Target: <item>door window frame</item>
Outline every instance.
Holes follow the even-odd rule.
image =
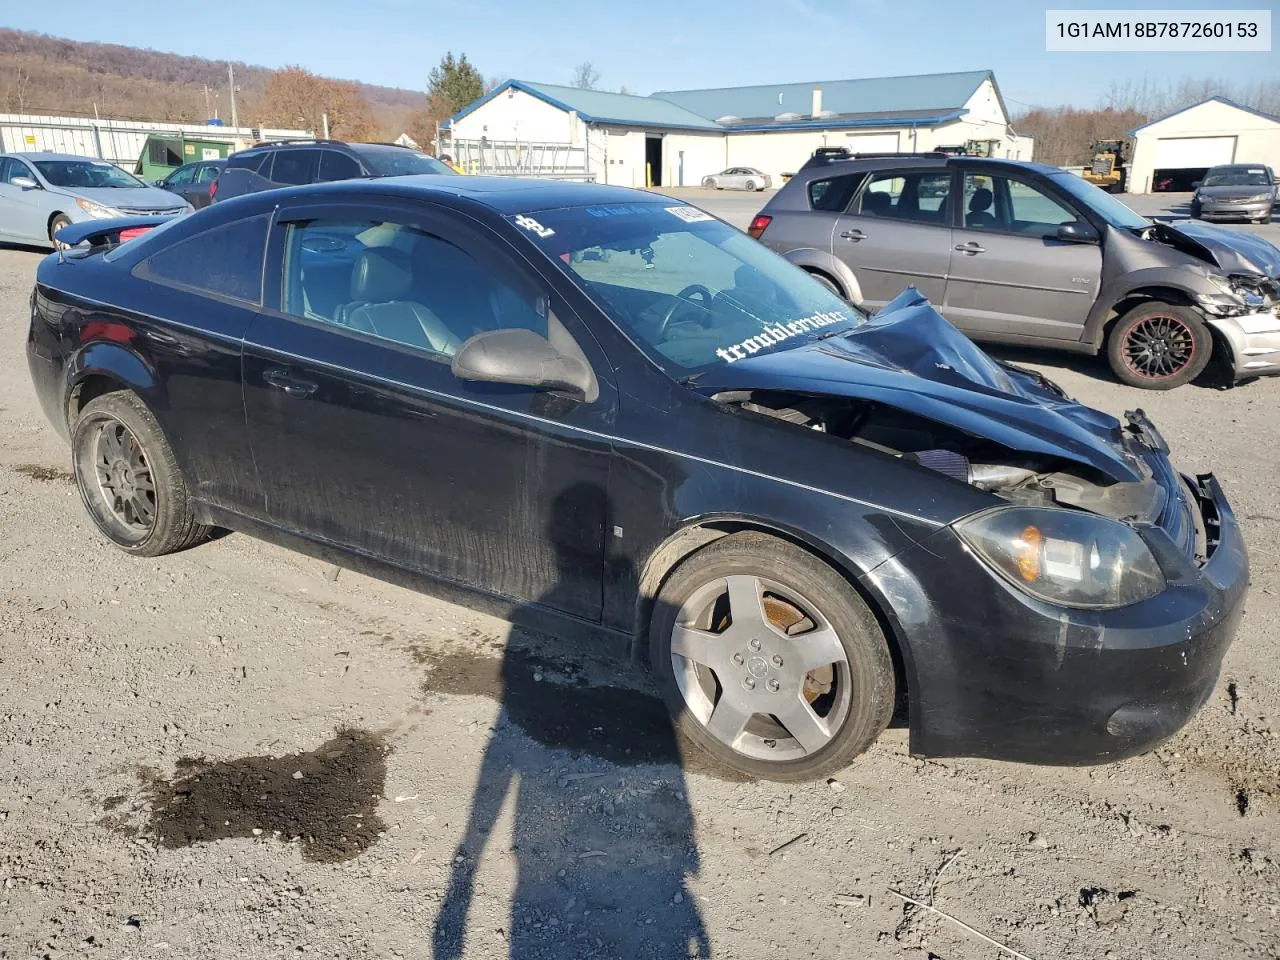
[[[867,217],[876,221],[950,229],[955,223],[955,200],[957,184],[956,171],[947,164],[904,168],[885,168],[865,171],[862,182],[858,185],[842,215],[848,216]],[[891,216],[880,216],[873,213],[863,213],[862,201],[877,178],[888,178],[901,177],[905,180],[911,177],[921,178],[936,175],[949,176],[951,182],[947,196],[944,201],[944,216],[938,220],[925,220]]]
[[[597,338],[572,307],[527,257],[504,237],[482,225],[466,223],[449,209],[425,200],[410,204],[381,199],[371,202],[336,200],[327,203],[303,199],[282,205],[276,210],[268,233],[262,312],[287,321],[430,361],[446,373],[446,391],[460,397],[470,383],[452,376],[450,356],[325,321],[320,321],[286,311],[285,299],[288,237],[290,225],[318,220],[391,222],[427,233],[453,246],[490,270],[495,261],[503,265],[497,276],[518,293],[532,292],[547,299],[549,311],[576,343],[598,383],[608,385],[610,390],[600,390],[596,400],[578,402],[588,407],[614,397],[612,366]]]
[[[1091,225],[1098,232],[1100,237],[1105,236],[1106,224],[1092,215],[1092,211],[1075,203],[1071,197],[1058,189],[1046,178],[1038,178],[1014,169],[989,168],[976,166],[956,166],[952,189],[956,196],[963,197],[964,178],[970,176],[982,176],[1020,183],[1045,196],[1075,215],[1076,221]],[[997,226],[970,226],[966,224],[967,202],[963,201],[953,205],[952,223],[955,229],[1040,241],[1055,238],[1051,232],[1041,235],[1024,233]]]

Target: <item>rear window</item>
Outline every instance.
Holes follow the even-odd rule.
[[[256,304],[260,303],[263,265],[269,216],[236,221],[206,230],[158,251],[135,267],[135,274],[145,279]]]
[[[227,159],[227,169],[244,169],[254,172],[258,172],[263,162],[270,154],[265,151],[234,154]]]
[[[835,212],[842,212],[848,207],[854,193],[863,176],[862,174],[833,177],[809,182],[808,190],[811,207],[816,210]]]

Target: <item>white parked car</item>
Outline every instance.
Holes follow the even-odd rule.
[[[167,191],[151,186],[104,160],[80,156],[45,152],[0,154],[0,241],[47,246],[54,245],[56,232],[66,225],[91,220],[137,216],[174,215],[190,212],[193,208],[186,200]]]
[[[726,189],[739,189],[751,191],[763,191],[772,185],[770,176],[754,168],[746,167],[733,167],[714,175],[703,177],[702,184],[703,188]]]

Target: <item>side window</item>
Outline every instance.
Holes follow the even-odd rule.
[[[206,164],[200,168],[198,175],[195,182],[202,184],[209,183],[217,179],[221,171],[219,167],[213,164]]]
[[[143,278],[256,304],[261,302],[262,273],[269,216],[231,222],[202,232],[160,250],[134,268],[134,274]]]
[[[362,172],[359,164],[354,158],[334,150],[323,150],[321,154],[318,177],[316,179],[321,182],[325,182],[357,178],[361,176]]]
[[[14,171],[13,162],[7,158],[0,158],[0,184],[8,184],[14,177],[22,175]]]
[[[167,182],[171,185],[184,185],[192,182],[195,171],[195,167],[182,167],[168,177]]]
[[[283,297],[285,312],[418,349],[448,358],[471,336],[482,331],[514,327],[528,329],[544,337],[549,337],[546,300],[499,277],[492,269],[452,243],[423,230],[394,222],[317,220],[289,225]]]
[[[848,175],[813,181],[807,186],[812,209],[833,212],[842,212],[846,209],[861,180],[861,175]]]
[[[1053,235],[1061,224],[1077,221],[1076,213],[1031,185],[1004,177],[965,173],[965,225],[972,228],[988,229],[1034,237]]]
[[[286,185],[300,185],[312,183],[316,177],[320,151],[312,148],[302,150],[282,150],[276,153],[275,160],[270,179],[277,184]]]
[[[860,199],[860,213],[864,216],[880,217],[912,222],[942,225],[946,223],[951,177],[948,171],[898,172],[891,171],[872,175]]]

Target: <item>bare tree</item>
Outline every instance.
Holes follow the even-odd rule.
[[[595,90],[602,76],[589,61],[585,61],[574,68],[572,86],[589,90]]]

